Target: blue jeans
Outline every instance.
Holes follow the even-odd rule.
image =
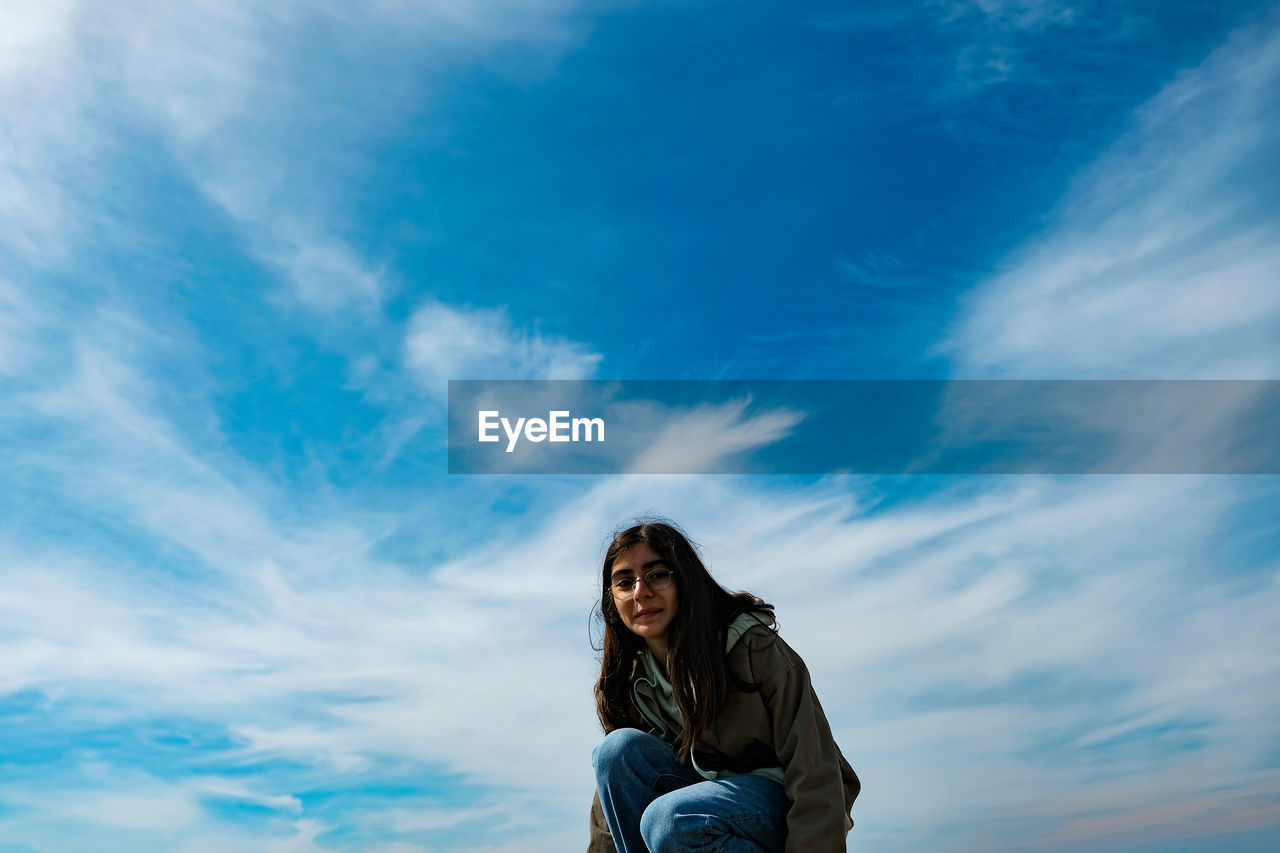
[[[783,853],[786,837],[786,817],[790,805],[782,786],[771,779],[747,774],[709,782],[678,758],[673,748],[657,737],[635,729],[623,729],[610,732],[592,754],[601,804],[618,853],[686,853],[693,850],[720,853]]]

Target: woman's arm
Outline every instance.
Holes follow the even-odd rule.
[[[763,678],[760,694],[771,714],[775,752],[783,769],[783,784],[791,805],[787,817],[787,853],[820,853],[846,850],[847,810],[841,755],[811,683],[809,673],[802,659],[776,634],[753,642],[753,650],[762,657],[754,671]]]

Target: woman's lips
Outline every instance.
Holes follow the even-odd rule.
[[[652,608],[639,611],[635,614],[635,618],[640,619],[658,615],[662,612],[662,608]]]

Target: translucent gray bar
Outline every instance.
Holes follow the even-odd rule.
[[[828,474],[1280,474],[1280,380],[1046,380],[866,381],[452,380],[449,384],[449,472],[456,474],[610,474],[625,473]]]

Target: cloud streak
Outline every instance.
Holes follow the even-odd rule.
[[[1272,614],[1280,594],[1273,565],[1247,591],[1197,577],[1186,560],[1236,498],[1217,481],[1174,478],[1025,482],[954,490],[900,508],[837,478],[806,490],[688,477],[619,477],[594,483],[545,516],[532,532],[494,529],[487,544],[420,573],[375,558],[373,536],[355,529],[336,539],[323,518],[295,527],[272,518],[245,492],[226,485],[237,515],[210,510],[208,487],[181,476],[157,490],[155,472],[184,466],[133,466],[138,454],[181,455],[183,448],[156,441],[155,417],[119,412],[92,421],[91,445],[112,447],[80,472],[84,483],[107,482],[127,496],[130,522],[196,553],[212,574],[197,584],[153,586],[139,570],[68,555],[7,553],[8,578],[44,577],[35,588],[6,584],[5,621],[21,633],[4,648],[7,690],[45,692],[63,712],[81,715],[104,700],[124,722],[164,713],[202,719],[227,731],[230,746],[207,756],[213,767],[275,761],[300,770],[256,777],[248,794],[283,812],[301,849],[316,842],[291,804],[335,779],[374,780],[435,766],[468,782],[514,792],[513,815],[545,817],[519,830],[528,850],[555,849],[554,816],[576,826],[590,791],[584,761],[596,736],[589,703],[592,663],[583,630],[602,533],[633,512],[660,509],[703,536],[713,568],[726,583],[758,591],[778,605],[786,637],[807,657],[842,744],[869,781],[858,830],[867,843],[912,846],[940,831],[956,832],[989,809],[1060,823],[1064,841],[1107,838],[1114,827],[1095,820],[1103,794],[1108,809],[1152,809],[1157,798],[1230,822],[1214,786],[1264,796],[1268,777],[1252,769],[1253,745],[1273,733],[1266,687],[1280,675],[1271,656],[1246,652],[1276,644]],[[1132,784],[1150,773],[1151,752],[1110,746],[1185,719],[1203,721],[1214,748],[1210,774],[1196,751],[1164,758],[1159,790]],[[128,783],[113,788],[158,838],[195,831],[211,820],[199,797],[171,810]],[[999,698],[998,689],[1037,673],[1119,687],[1086,700],[1041,706],[1024,690]],[[60,820],[87,827],[109,812],[106,796],[44,807]],[[452,826],[424,818],[398,824],[403,844],[414,845]],[[998,691],[957,704],[936,691],[938,684]],[[479,792],[447,809],[481,809]],[[78,394],[87,412],[109,397]],[[44,411],[62,419],[76,414],[65,406]],[[520,725],[511,725],[512,701],[520,702]],[[221,594],[223,576],[236,594]]]
[[[641,451],[626,469],[628,473],[636,474],[677,472],[695,474],[714,469],[721,461],[774,443],[788,436],[792,428],[803,419],[804,414],[794,410],[779,409],[743,417],[750,403],[749,397],[715,406],[702,406],[686,413],[667,418],[661,430]]]
[[[594,373],[603,357],[586,346],[562,338],[516,329],[504,310],[455,308],[439,303],[430,303],[420,307],[409,322],[405,343],[405,362],[419,382],[431,393],[443,396],[449,379],[586,379]]]
[[[1172,81],[1136,115],[1132,129],[1076,181],[1047,233],[1032,240],[975,290],[946,349],[966,375],[1044,377],[1272,378],[1280,365],[1273,323],[1280,306],[1275,270],[1280,268],[1280,217],[1274,203],[1274,161],[1280,140],[1273,117],[1280,74],[1280,30],[1270,25],[1237,33],[1199,68]]]

